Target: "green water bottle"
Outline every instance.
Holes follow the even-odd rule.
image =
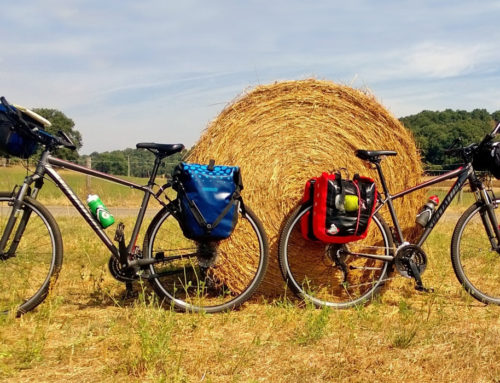
[[[100,199],[98,195],[89,195],[87,199],[87,203],[91,212],[94,217],[96,217],[99,222],[104,229],[112,225],[115,221],[113,216],[108,211],[103,203]]]

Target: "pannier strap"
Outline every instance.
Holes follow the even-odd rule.
[[[223,210],[212,224],[207,223],[203,215],[194,201],[188,198],[186,198],[190,207],[194,217],[199,225],[204,227],[208,235],[211,231],[216,228],[221,221],[233,206],[239,201],[241,202],[241,197],[238,191],[235,191],[231,197],[231,201]],[[185,193],[183,186],[181,185],[182,192]]]
[[[194,218],[201,227],[204,227],[208,235],[209,235],[212,230],[216,228],[232,207],[239,201],[244,215],[244,207],[240,192],[243,188],[240,171],[238,173],[238,177],[236,189],[233,193],[231,197],[231,202],[226,205],[225,207],[212,224],[207,223],[202,213],[196,204],[193,200],[187,197],[187,193],[182,182],[178,182],[176,186],[180,192],[184,194],[193,214]],[[210,160],[210,164],[214,163],[215,165],[215,160]]]
[[[233,206],[235,206],[238,201],[242,202],[241,201],[241,197],[238,191],[234,191],[232,198],[231,196],[231,201],[224,209],[219,215],[215,221],[210,225],[206,225],[207,229],[209,232],[217,226]]]
[[[340,190],[340,192],[337,199],[336,197],[334,202],[335,206],[336,209],[342,212],[345,212],[345,206],[344,208],[345,198],[345,190],[342,183],[341,177],[341,173],[335,173],[335,183],[336,181],[338,186]]]

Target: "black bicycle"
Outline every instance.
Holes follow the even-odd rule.
[[[358,150],[355,156],[372,164],[378,173],[383,193],[379,198],[366,239],[345,244],[328,244],[305,240],[301,233],[300,226],[301,218],[312,208],[310,203],[299,206],[292,212],[281,233],[279,244],[279,263],[283,276],[291,290],[300,297],[312,302],[317,306],[327,306],[345,308],[364,303],[373,298],[395,268],[400,275],[416,280],[416,290],[429,291],[424,287],[421,277],[427,267],[427,256],[421,247],[456,195],[468,181],[476,200],[459,219],[454,230],[451,243],[451,259],[456,276],[468,293],[481,302],[488,304],[500,304],[500,253],[499,206],[500,200],[486,187],[477,171],[487,169],[493,165],[493,157],[488,157],[495,146],[491,143],[500,130],[500,123],[480,143],[448,150],[448,154],[460,157],[464,164],[459,168],[393,195],[389,192],[381,166],[383,157],[397,155],[394,151],[378,151]],[[417,242],[412,244],[405,240],[392,201],[415,191],[449,179],[457,179],[441,204],[430,218]],[[379,213],[384,206],[388,207],[393,226],[392,231]]]
[[[268,242],[262,224],[249,207],[240,203],[238,222],[230,238],[216,242],[195,242],[184,237],[178,220],[180,207],[177,199],[170,199],[166,192],[172,185],[171,181],[160,187],[155,181],[162,160],[184,149],[182,144],[139,143],[136,147],[148,150],[156,156],[148,183],[144,186],[54,157],[50,154],[58,147],[76,149],[70,138],[61,131],[58,136],[49,135],[35,123],[30,123],[29,116],[23,116],[2,97],[2,105],[11,124],[10,129],[22,137],[25,146],[31,143],[39,143],[43,148],[34,172],[26,177],[23,183],[11,192],[0,192],[0,313],[14,311],[19,315],[33,309],[45,299],[61,268],[63,257],[63,242],[57,222],[47,208],[36,200],[47,177],[55,183],[110,251],[109,270],[118,281],[125,282],[129,290],[132,282],[142,279],[149,281],[160,298],[180,310],[214,312],[236,308],[248,299],[261,283],[268,265]],[[58,173],[59,167],[109,181],[131,188],[142,191],[144,195],[129,242],[125,242],[124,225],[118,223],[114,237],[117,247],[101,227],[98,221],[75,194]],[[158,201],[162,208],[154,217],[146,232],[141,249],[136,243],[151,196]]]

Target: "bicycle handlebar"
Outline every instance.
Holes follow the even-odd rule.
[[[474,143],[464,147],[455,147],[455,145],[460,144],[462,140],[459,138],[455,139],[448,149],[445,150],[444,153],[451,156],[457,155],[462,157],[465,161],[470,161],[475,153],[480,150],[497,136],[500,131],[500,122],[496,124],[495,128],[482,139],[480,143]]]
[[[40,128],[40,126],[34,123],[29,122],[23,117],[21,112],[13,106],[2,96],[0,100],[6,111],[8,117],[22,133],[46,146],[53,147],[62,146],[71,150],[76,150],[76,146],[67,134],[60,130],[58,132],[58,136],[55,136]]]

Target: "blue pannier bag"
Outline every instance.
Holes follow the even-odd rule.
[[[179,210],[177,216],[185,237],[198,241],[218,241],[229,237],[237,223],[238,211],[241,200],[240,192],[243,188],[239,167],[216,165],[211,159],[209,165],[205,165],[181,162],[173,171],[173,187],[178,193]]]
[[[4,105],[0,104],[0,153],[6,155],[24,158],[30,157],[37,150],[37,142],[31,137],[20,127],[18,118],[22,118],[24,123],[29,123],[34,124],[31,118],[18,112],[13,106],[9,112]]]

